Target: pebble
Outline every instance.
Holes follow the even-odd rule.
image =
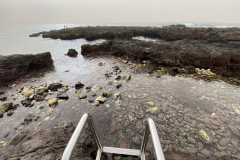
[[[57,96],[57,98],[62,99],[68,100],[67,99],[69,98],[67,94],[65,93],[58,93]]]
[[[210,157],[211,155],[212,154],[208,151],[210,150],[204,149],[201,151],[201,154],[205,157]]]
[[[87,94],[81,94],[80,96],[79,94],[79,99],[85,99],[87,96]]]

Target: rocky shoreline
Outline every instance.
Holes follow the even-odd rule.
[[[45,52],[47,53],[42,53],[34,55],[16,55],[4,56],[0,56],[0,86],[8,83],[27,74],[27,73],[31,72],[52,66],[53,62],[50,52]]]
[[[85,79],[86,84],[81,79],[73,85],[58,80],[50,83],[23,86],[14,88],[14,92],[7,93],[1,92],[0,118],[10,122],[13,117],[24,109],[30,110],[11,129],[5,131],[0,142],[0,158],[16,160],[21,159],[60,159],[64,149],[72,134],[79,118],[85,111],[95,114],[97,128],[101,131],[103,138],[119,147],[135,147],[140,145],[146,117],[152,117],[157,126],[166,159],[172,160],[181,159],[191,159],[195,160],[208,159],[239,159],[239,140],[240,130],[238,130],[240,109],[234,99],[224,89],[219,91],[212,86],[205,84],[201,81],[186,84],[174,85],[181,77],[177,79],[165,75],[190,75],[206,80],[218,80],[222,77],[234,78],[233,84],[240,85],[240,28],[219,29],[215,28],[189,28],[181,25],[158,28],[154,27],[82,27],[62,29],[58,31],[40,32],[29,36],[33,37],[42,35],[43,38],[49,38],[67,40],[82,38],[89,40],[108,39],[103,43],[95,45],[83,45],[81,51],[84,58],[91,57],[105,57],[114,59],[114,63],[110,67],[106,64],[111,60],[101,61],[93,64],[100,70],[91,73],[92,77],[98,77],[91,81]],[[8,66],[3,73],[12,73],[10,78],[4,79],[2,84],[22,76],[32,71],[51,66],[53,62],[50,53],[44,53],[37,55],[0,57],[0,66]],[[94,159],[96,155],[96,146],[86,130],[76,147],[72,159],[81,159],[87,160]],[[78,58],[78,51],[70,48],[66,56]],[[147,155],[149,159],[154,159],[150,143],[147,147]],[[136,36],[155,38],[154,41],[137,40]],[[50,128],[42,130],[33,126],[49,124]],[[212,87],[214,91],[210,93],[206,92],[208,87]],[[70,69],[63,72],[67,76]],[[185,92],[180,88],[186,88],[189,92]],[[186,96],[192,98],[187,98],[179,91],[183,91]],[[216,88],[223,87],[217,84]],[[21,63],[11,64],[16,61]],[[10,72],[10,68],[16,68]],[[228,95],[231,100],[227,101]],[[77,121],[73,118],[77,116]],[[29,128],[33,127],[34,131]]]

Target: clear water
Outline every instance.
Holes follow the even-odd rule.
[[[35,78],[30,78],[12,88],[7,89],[6,93],[11,101],[11,95],[18,95],[18,99],[13,102],[18,104],[23,98],[22,94],[16,94],[16,89],[26,86],[39,86],[46,83],[50,83],[56,80],[69,86],[67,93],[71,99],[65,101],[59,102],[58,106],[52,110],[44,101],[44,108],[40,111],[36,105],[31,108],[19,107],[10,118],[5,115],[0,120],[0,141],[5,141],[8,143],[17,133],[16,129],[29,129],[33,132],[53,127],[64,121],[68,122],[72,122],[76,125],[83,113],[87,112],[92,113],[100,138],[105,145],[112,146],[139,148],[138,142],[140,142],[144,129],[144,125],[147,117],[152,117],[156,124],[164,151],[180,151],[189,153],[198,156],[208,157],[208,154],[219,157],[225,155],[230,155],[240,158],[240,116],[236,109],[240,110],[240,88],[223,82],[207,82],[190,78],[174,77],[166,75],[159,78],[137,73],[127,65],[118,59],[111,57],[105,57],[89,59],[84,57],[79,54],[77,58],[72,58],[64,55],[71,48],[75,48],[80,54],[81,50],[81,45],[88,43],[98,43],[104,40],[89,42],[83,39],[67,41],[47,39],[39,37],[29,38],[28,35],[39,31],[63,28],[63,25],[45,25],[41,26],[33,26],[13,28],[5,28],[0,30],[0,55],[21,54],[34,54],[48,51],[51,52],[54,63],[54,70],[44,73],[41,77]],[[108,86],[108,81],[114,81],[115,75],[109,78],[104,77],[105,72],[111,72],[114,65],[118,65],[122,71],[121,75],[131,74],[133,78],[128,82],[119,81]],[[104,91],[108,91],[113,94],[120,91],[122,98],[119,100],[115,100],[111,97],[107,98],[106,102],[98,107],[91,104],[87,101],[96,99],[90,95],[96,93],[98,97]],[[84,100],[77,99],[74,86],[79,81],[94,88],[100,85],[103,89],[99,91],[92,91],[87,93],[88,97]],[[37,121],[32,122],[28,125],[24,126],[20,124],[29,112],[42,117]],[[198,133],[201,129],[205,130],[211,139],[211,144],[204,144],[199,137]],[[150,113],[149,108],[156,107],[157,105],[158,109],[156,113]],[[123,85],[120,89],[116,89],[116,85],[120,83]],[[103,66],[98,66],[99,61],[106,64]],[[45,117],[50,117],[50,120],[45,121]],[[10,133],[8,137],[4,138],[7,133]],[[87,92],[83,88],[82,93]],[[136,141],[136,137],[141,138]],[[150,150],[151,146],[147,148]]]

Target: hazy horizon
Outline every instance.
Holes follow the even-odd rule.
[[[1,24],[90,24],[146,24],[169,23],[217,23],[236,24],[240,24],[240,1],[238,0],[194,0],[150,0],[146,1],[132,0],[125,0],[81,0],[82,1],[74,0],[0,0],[0,14]]]

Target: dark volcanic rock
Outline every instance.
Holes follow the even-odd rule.
[[[107,41],[97,45],[82,45],[82,55],[94,55],[108,54],[116,56],[126,56],[133,59],[142,61],[145,60],[149,60],[154,63],[161,65],[172,67],[170,71],[173,75],[179,73],[195,73],[195,67],[209,69],[214,72],[226,76],[240,76],[240,62],[240,53],[239,51],[240,47],[236,48],[228,43],[213,43],[198,41],[190,41],[182,40],[170,42],[168,41],[162,41],[158,43],[144,41],[138,40],[126,40],[114,39],[116,40]],[[108,46],[108,50],[106,50],[106,45]],[[214,47],[214,52],[212,51]]]
[[[0,117],[1,119],[4,115],[0,110]]]
[[[38,101],[42,101],[46,98],[44,96],[37,94],[34,95],[34,100]]]
[[[67,144],[74,130],[74,126],[70,126],[66,127],[59,127],[46,130],[42,130],[32,134],[27,130],[21,132],[11,140],[8,148],[0,155],[0,159],[23,159],[27,160],[38,159],[60,159]],[[86,130],[82,133],[77,145],[74,150],[76,151],[71,157],[71,159],[83,159],[87,157],[92,157],[89,159],[94,159],[96,155],[97,149],[96,145],[93,140],[89,131],[87,132]]]
[[[240,29],[238,28],[190,28],[183,25],[171,25],[173,26],[157,27],[137,27],[115,26],[110,26],[82,27],[70,28],[58,30],[53,30],[49,32],[42,32],[42,38],[51,38],[56,39],[69,40],[83,38],[88,39],[86,40],[106,39],[110,40],[118,38],[119,39],[131,39],[132,37],[141,36],[152,38],[156,38],[163,39],[168,41],[185,40],[183,39],[190,40],[204,40],[212,42],[226,42],[230,41],[235,42],[240,40]]]
[[[62,88],[63,85],[60,83],[51,83],[50,85],[49,83],[48,89],[52,91],[57,91],[58,88]]]
[[[75,49],[69,49],[68,53],[65,55],[68,55],[70,57],[77,57],[78,53]]]
[[[75,89],[80,89],[85,85],[80,82],[79,82],[75,84]]]
[[[51,66],[53,62],[51,56],[52,55],[48,52],[39,54],[35,55],[18,55],[4,56],[0,56],[0,85],[7,83],[10,81],[20,77],[28,73],[28,72]]]
[[[57,96],[57,98],[62,99],[68,100],[67,99],[69,98],[67,94],[65,93],[58,93]]]

